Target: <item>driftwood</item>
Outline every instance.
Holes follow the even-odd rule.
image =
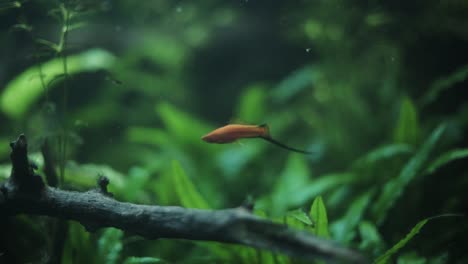
[[[98,182],[98,188],[86,192],[66,191],[45,185],[40,176],[35,174],[35,167],[29,163],[27,155],[27,141],[25,135],[20,135],[18,139],[10,144],[12,150],[11,154],[12,170],[10,178],[1,186],[0,199],[0,212],[5,215],[27,214],[48,216],[63,219],[78,221],[89,231],[93,231],[99,228],[110,227],[118,228],[126,232],[136,234],[148,239],[165,238],[210,241],[238,244],[274,251],[307,260],[318,259],[358,263],[367,263],[366,259],[360,254],[352,250],[338,245],[332,241],[321,239],[305,231],[299,231],[258,217],[250,213],[247,209],[242,207],[222,210],[208,210],[190,209],[173,206],[141,205],[116,201],[106,189],[109,182],[105,177],[101,177]]]

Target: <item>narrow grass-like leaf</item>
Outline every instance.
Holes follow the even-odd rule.
[[[398,122],[396,127],[394,131],[394,139],[395,143],[402,143],[414,145],[419,141],[419,137],[420,131],[417,111],[413,103],[409,97],[405,97],[402,102],[400,109],[400,113]]]
[[[439,125],[433,132],[419,150],[409,161],[403,168],[398,176],[386,183],[379,197],[373,207],[373,213],[379,223],[384,220],[387,212],[404,191],[406,187],[418,174],[427,160],[430,153],[439,140],[445,129],[445,125]]]
[[[375,193],[375,189],[374,188],[364,193],[355,199],[343,217],[339,220],[334,222],[331,226],[331,230],[334,235],[333,238],[337,240],[345,243],[351,241],[355,237],[356,233],[356,228],[361,220],[363,216],[365,211],[368,207],[371,200]]]
[[[178,196],[180,200],[181,205],[188,208],[211,209],[208,203],[196,189],[194,185],[191,181],[187,176],[178,161],[172,161],[173,175],[173,185],[175,188]]]
[[[468,149],[455,149],[445,153],[440,156],[433,162],[428,167],[425,172],[428,174],[432,173],[441,167],[453,161],[458,159],[462,159],[468,157]]]
[[[419,233],[423,226],[427,223],[429,219],[424,219],[416,224],[407,235],[391,248],[381,256],[376,259],[375,262],[377,264],[383,264],[388,263],[389,259],[409,242],[415,235]]]
[[[4,1],[0,2],[0,11],[1,11],[12,8],[20,8],[22,6],[20,1]]]
[[[94,263],[96,262],[103,263],[105,259],[97,259],[102,255],[98,254],[100,253],[99,243],[97,248],[95,241],[92,236],[80,223],[73,221],[69,221],[68,224],[67,238],[65,242],[63,252],[62,259],[62,263]],[[76,253],[77,249],[81,250],[80,251],[80,255]]]
[[[462,82],[468,78],[468,65],[465,65],[449,75],[435,81],[429,88],[427,92],[422,99],[422,105],[426,105],[434,101],[438,96],[441,93],[445,90],[448,89],[458,82]]]
[[[384,251],[385,245],[383,240],[376,226],[372,223],[368,221],[360,221],[358,228],[361,241],[359,248],[364,251],[370,251],[374,255],[381,255]]]
[[[45,92],[42,86],[41,80],[38,76],[38,67],[35,65],[29,68],[8,83],[0,96],[0,108],[6,115],[12,118],[21,118],[29,109],[32,104]],[[67,56],[67,66],[68,74],[74,74],[89,71],[93,71],[110,68],[115,60],[115,57],[107,51],[99,49],[94,49],[75,55]],[[42,69],[44,82],[48,83],[59,75],[63,73],[62,58],[56,58],[42,64]]]
[[[366,154],[353,163],[353,167],[364,167],[382,160],[386,160],[396,156],[400,156],[404,154],[408,154],[411,153],[412,149],[409,145],[405,144],[391,144],[389,145],[382,146],[375,149]]]
[[[132,256],[125,259],[124,264],[140,264],[159,263],[164,263],[164,261],[158,258],[150,257],[136,257]]]
[[[315,225],[315,231],[316,235],[320,237],[329,238],[328,223],[328,219],[325,204],[324,206],[323,200],[321,196],[318,196],[314,201],[312,205],[309,213],[312,220]]]

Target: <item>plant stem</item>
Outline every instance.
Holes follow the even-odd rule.
[[[69,18],[69,12],[64,3],[62,7],[63,12],[64,20],[62,28],[60,42],[59,44],[63,67],[64,78],[63,103],[63,124],[62,139],[59,145],[61,154],[60,171],[60,182],[63,186],[65,175],[65,167],[67,152],[68,135],[67,122],[67,115],[68,93],[68,72],[66,50],[67,38],[68,34]]]

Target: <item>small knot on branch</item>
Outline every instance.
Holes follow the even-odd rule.
[[[105,195],[108,196],[112,197],[113,195],[112,193],[108,192],[107,187],[109,183],[109,179],[105,176],[103,175],[99,175],[97,182],[99,189],[100,192]]]
[[[251,212],[253,211],[255,202],[252,196],[247,196],[245,200],[243,202],[240,207],[247,210],[247,211]]]

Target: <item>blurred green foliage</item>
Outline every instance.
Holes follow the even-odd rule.
[[[468,118],[467,84],[468,80],[468,3],[464,1],[367,2],[334,0],[328,1],[233,1],[76,1],[6,1],[0,5],[2,20],[0,40],[4,53],[0,65],[0,180],[9,176],[8,142],[24,131],[30,140],[30,158],[38,164],[42,175],[43,161],[39,150],[45,140],[51,143],[57,168],[61,159],[60,142],[65,136],[69,142],[63,188],[83,190],[94,188],[99,174],[110,178],[109,189],[117,199],[128,202],[214,209],[239,206],[246,200],[253,200],[255,214],[360,250],[379,263],[439,263],[468,262],[468,256],[462,246],[466,241],[468,228],[465,217],[429,218],[444,213],[466,213],[468,180],[466,167]],[[303,263],[273,252],[216,243],[160,240],[148,241],[112,228],[89,233],[76,222],[68,225],[62,256],[63,263]],[[29,262],[40,259],[45,263],[53,253],[54,229],[50,219],[19,216],[4,224],[11,227],[0,246],[0,261]],[[231,122],[269,125],[273,137],[288,144],[313,151],[314,155],[305,156],[289,152],[255,139],[220,145],[204,143],[200,137],[215,128]],[[64,88],[63,54],[68,68],[68,106],[62,103]],[[74,14],[68,25],[64,20],[64,14]]]

